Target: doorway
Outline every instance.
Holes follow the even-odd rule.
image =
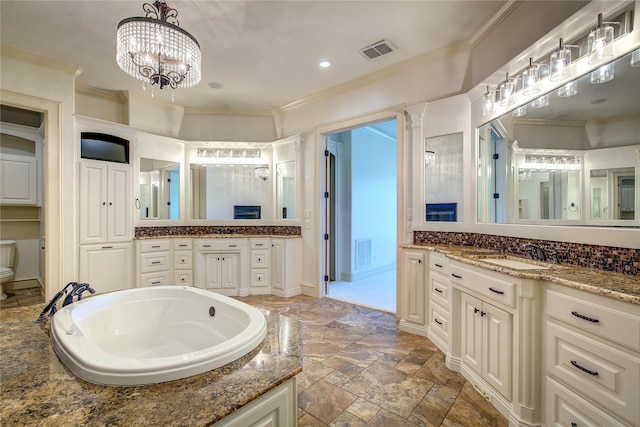
[[[326,174],[327,178],[325,198],[327,210],[326,243],[326,265],[327,297],[389,312],[396,312],[396,267],[397,219],[397,120],[393,118],[325,135]]]

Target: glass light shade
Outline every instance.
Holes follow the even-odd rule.
[[[573,96],[577,94],[577,81],[572,81],[559,88],[558,87],[557,94],[559,97],[569,97]]]
[[[504,82],[500,84],[499,89],[499,93],[500,105],[507,107],[511,106],[514,102],[515,82],[513,79],[509,79],[507,75],[507,78]]]
[[[526,95],[534,94],[540,91],[540,76],[539,67],[533,64],[530,59],[530,64],[528,68],[524,70],[522,75],[523,85],[523,94]]]
[[[488,92],[483,95],[483,115],[485,116],[492,115],[495,111],[495,91],[490,91],[487,87],[487,91]]]
[[[256,166],[254,173],[255,173],[255,177],[260,179],[263,180],[267,180],[267,179],[269,175],[269,170],[268,166],[258,166],[257,168]]]
[[[640,49],[638,49],[634,51],[631,56],[630,65],[633,67],[640,67]]]
[[[522,117],[526,115],[526,105],[524,105],[520,107],[513,110],[512,112],[512,116],[515,117]]]
[[[613,57],[613,49],[614,31],[612,26],[604,24],[602,24],[602,14],[598,14],[598,26],[588,35],[588,48],[589,64],[596,64],[607,60]]]
[[[571,53],[571,49],[564,47],[560,47],[559,49],[553,52],[550,58],[550,81],[560,81],[570,77]]]
[[[598,84],[608,82],[614,78],[614,63],[609,63],[595,70],[591,74],[591,84]]]
[[[435,152],[428,150],[425,153],[425,164],[427,167],[435,164],[436,162],[436,157]]]
[[[549,96],[550,95],[546,94],[536,99],[531,102],[531,106],[534,108],[543,108],[549,105]]]

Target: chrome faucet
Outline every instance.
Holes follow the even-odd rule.
[[[77,296],[80,301],[82,298],[82,292],[88,291],[93,294],[97,291],[90,287],[88,283],[69,282],[61,291],[57,292],[54,296],[41,312],[36,322],[40,323],[47,321],[47,312],[49,317],[53,316],[57,310],[57,303],[59,299],[66,295],[66,296],[63,302],[63,307],[73,302],[73,298]],[[70,286],[72,291],[66,291]]]
[[[534,252],[535,254],[535,259],[541,261],[546,261],[546,256],[543,250],[538,246],[532,243],[527,243],[520,246],[520,250],[528,250],[527,254],[531,257],[530,253]]]

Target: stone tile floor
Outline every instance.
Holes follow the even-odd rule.
[[[273,296],[251,296],[238,299],[260,308],[273,311],[303,322],[303,372],[298,375],[298,410],[300,427],[361,427],[411,427],[415,426],[478,427],[507,427],[508,421],[460,375],[446,368],[444,354],[427,338],[399,331],[394,315],[334,300],[299,296],[286,299]]]
[[[272,296],[251,296],[236,298],[262,309],[271,310],[303,322],[303,372],[298,375],[298,403],[299,427],[429,427],[433,426],[454,427],[506,427],[509,423],[461,375],[446,368],[444,354],[427,338],[399,331],[396,319],[392,314],[326,298],[320,299],[300,295],[289,299]],[[9,299],[0,302],[0,308],[4,308],[45,303],[40,287],[9,292]]]

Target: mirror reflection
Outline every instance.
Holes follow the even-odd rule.
[[[521,107],[509,112],[478,129],[477,153],[478,199],[478,221],[494,223],[587,224],[625,226],[638,226],[639,191],[637,183],[640,140],[640,68],[632,66],[630,53],[605,66],[615,78],[601,83],[589,73]]]
[[[175,220],[179,219],[180,191],[180,167],[179,163],[155,159],[145,158],[140,158],[139,186],[140,192],[139,203],[140,219],[146,220],[161,219]]]
[[[271,174],[269,166],[265,164],[190,164],[191,180],[191,215],[193,219],[237,220],[244,219],[269,219]]]
[[[461,222],[463,191],[463,132],[451,134],[425,138],[424,157],[425,169],[425,221]]]
[[[279,163],[276,166],[276,211],[277,219],[291,219],[296,218],[295,204],[296,202],[295,161],[289,161],[285,162]]]

